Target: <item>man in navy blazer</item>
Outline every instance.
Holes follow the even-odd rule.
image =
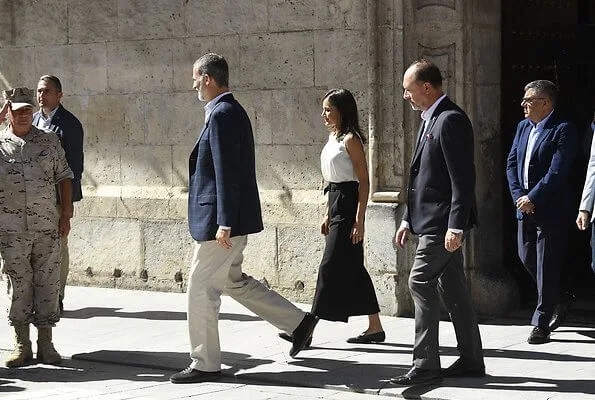
[[[40,108],[33,116],[33,125],[53,132],[57,135],[64,150],[68,164],[74,175],[72,182],[72,202],[79,202],[82,198],[81,182],[84,156],[83,149],[83,139],[84,135],[83,128],[79,120],[61,104],[62,93],[62,85],[58,77],[51,75],[42,75],[39,80],[37,87],[37,98]],[[68,237],[64,235],[61,239],[61,260],[59,305],[61,314],[63,310],[63,301],[65,293],[65,287],[69,271],[69,260]],[[60,203],[59,197],[56,202]]]
[[[517,209],[516,214],[518,221],[518,254],[525,268],[536,283],[538,291],[538,300],[531,322],[534,328],[527,339],[530,344],[548,343],[551,331],[550,323],[559,298],[560,272],[566,246],[567,229],[570,225],[575,207],[571,203],[571,192],[568,180],[569,171],[577,150],[577,134],[574,126],[563,119],[554,110],[558,94],[555,84],[546,80],[537,80],[526,85],[521,103],[526,118],[518,124],[517,131],[507,161],[506,173],[512,199]]]
[[[391,382],[402,385],[410,385],[440,381],[442,376],[457,377],[480,377],[485,375],[482,346],[478,325],[464,274],[462,245],[466,233],[476,222],[474,147],[472,126],[465,112],[450,100],[442,91],[442,76],[437,66],[425,59],[413,63],[406,71],[403,78],[404,98],[410,102],[413,109],[421,112],[422,124],[418,134],[417,143],[410,168],[406,207],[401,225],[395,236],[395,242],[400,247],[404,246],[410,233],[417,234],[419,239],[414,262],[410,272],[408,283],[415,306],[415,341],[413,351],[413,366],[406,374],[392,378]],[[456,333],[460,358],[445,370],[441,371],[438,340],[440,313],[440,299],[442,299],[451,316]]]
[[[292,335],[293,343],[290,355],[294,356],[303,349],[311,336],[317,320],[311,313],[305,313],[274,291],[269,289],[260,282],[242,272],[243,251],[247,243],[247,235],[262,231],[263,225],[255,169],[255,152],[252,128],[247,114],[228,89],[228,66],[226,60],[220,55],[210,53],[204,55],[195,62],[193,69],[194,88],[198,93],[199,100],[205,103],[205,124],[190,156],[189,173],[188,221],[191,235],[196,242],[188,283],[188,320],[192,362],[187,368],[169,377],[172,383],[193,383],[214,380],[220,378],[221,360],[218,327],[218,316],[221,294],[226,293],[246,307],[281,330]]]

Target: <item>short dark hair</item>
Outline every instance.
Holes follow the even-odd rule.
[[[207,53],[195,61],[194,68],[202,75],[210,75],[220,87],[229,87],[229,68],[227,62],[223,56],[213,53]]]
[[[354,97],[350,91],[345,89],[331,89],[324,95],[323,100],[327,99],[338,111],[340,116],[340,123],[341,125],[339,129],[338,136],[340,137],[350,133],[356,134],[364,144],[366,141],[362,133],[359,123],[359,119],[356,101]]]
[[[547,97],[551,101],[553,105],[555,105],[558,97],[558,89],[556,85],[552,82],[548,80],[535,80],[525,85],[524,90],[525,91],[532,89],[539,95]]]
[[[54,86],[59,92],[62,92],[62,85],[58,77],[57,77],[53,75],[44,75],[39,78],[40,81],[51,82]]]
[[[409,67],[415,67],[414,74],[416,81],[423,82],[429,82],[433,87],[438,88],[442,86],[443,78],[440,69],[432,62],[426,59],[422,58],[413,62]]]

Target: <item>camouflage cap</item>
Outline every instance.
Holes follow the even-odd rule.
[[[23,87],[19,87],[3,91],[4,96],[4,100],[11,102],[11,110],[17,110],[24,107],[34,107],[35,105],[33,100],[34,96],[34,90]]]

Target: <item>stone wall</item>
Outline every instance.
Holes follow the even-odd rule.
[[[498,168],[498,140],[499,74],[499,1],[355,0],[0,0],[0,88],[24,85],[34,87],[40,74],[53,73],[64,81],[64,105],[82,120],[86,135],[85,148],[84,200],[77,205],[70,242],[72,258],[71,283],[162,290],[184,290],[193,245],[186,227],[187,158],[201,128],[204,114],[191,87],[192,61],[207,51],[223,54],[230,64],[230,87],[251,116],[256,140],[257,171],[265,221],[265,231],[250,237],[245,260],[245,270],[296,300],[311,301],[324,242],[318,230],[325,203],[322,194],[318,155],[328,136],[320,119],[321,97],[331,87],[347,87],[357,96],[362,125],[370,130],[369,158],[373,200],[367,217],[366,262],[374,280],[383,312],[393,314],[412,313],[406,282],[414,247],[398,253],[391,242],[402,211],[397,202],[407,173],[418,116],[403,103],[401,78],[407,63],[422,55],[435,59],[446,72],[448,93],[469,111],[479,136],[476,155],[496,164],[481,164],[481,200],[488,202],[479,212],[487,215],[498,206],[499,183],[491,168]],[[497,263],[499,247],[485,246],[487,236],[495,232],[488,226],[475,247],[468,246],[468,271],[475,271],[475,264]],[[495,63],[483,63],[484,57],[491,58]]]
[[[183,288],[193,246],[186,227],[187,158],[201,128],[204,114],[192,88],[192,62],[208,50],[225,55],[229,63],[231,89],[250,114],[255,133],[258,179],[262,197],[266,229],[262,234],[252,236],[246,254],[246,270],[298,300],[310,301],[324,244],[318,228],[325,201],[320,190],[319,154],[327,135],[320,117],[320,100],[329,87],[344,86],[357,94],[365,127],[367,74],[366,41],[366,1],[203,0],[111,0],[92,2],[81,0],[1,0],[0,7],[0,88],[22,85],[35,86],[40,75],[52,72],[64,81],[64,105],[79,117],[85,128],[84,200],[77,205],[70,242],[72,261],[71,283],[171,290]]]

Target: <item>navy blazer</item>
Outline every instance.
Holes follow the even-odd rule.
[[[232,93],[219,98],[204,127],[189,158],[189,183],[188,214],[189,230],[194,240],[199,241],[214,240],[218,226],[231,226],[231,236],[245,235],[263,230],[263,225],[255,169],[255,154],[253,133],[250,121],[245,110],[234,98]]]
[[[445,235],[449,228],[465,230],[472,228],[476,221],[474,146],[472,125],[465,112],[448,98],[444,98],[436,108],[423,135],[418,135],[418,141],[411,164],[407,195],[407,204],[403,219],[408,222],[410,231],[417,234],[436,234]]]
[[[72,202],[80,201],[82,198],[81,180],[84,166],[83,141],[84,134],[82,125],[75,115],[67,110],[60,104],[51,121],[49,129],[57,135],[65,152],[66,157],[68,164],[72,171],[74,176],[72,180]],[[33,125],[37,126],[38,121],[41,117],[41,112],[39,111],[34,113],[33,118]]]
[[[510,191],[515,208],[517,199],[526,194],[535,206],[535,213],[530,216],[535,222],[557,221],[567,218],[574,212],[576,207],[572,205],[571,190],[568,179],[569,172],[577,151],[578,135],[574,125],[562,119],[554,112],[546,122],[543,130],[537,138],[531,155],[528,173],[528,190],[523,187],[523,171],[529,134],[532,128],[530,121],[526,119],[518,124],[516,134],[508,156],[506,172]],[[518,210],[516,214],[518,219],[522,219],[527,216]]]

